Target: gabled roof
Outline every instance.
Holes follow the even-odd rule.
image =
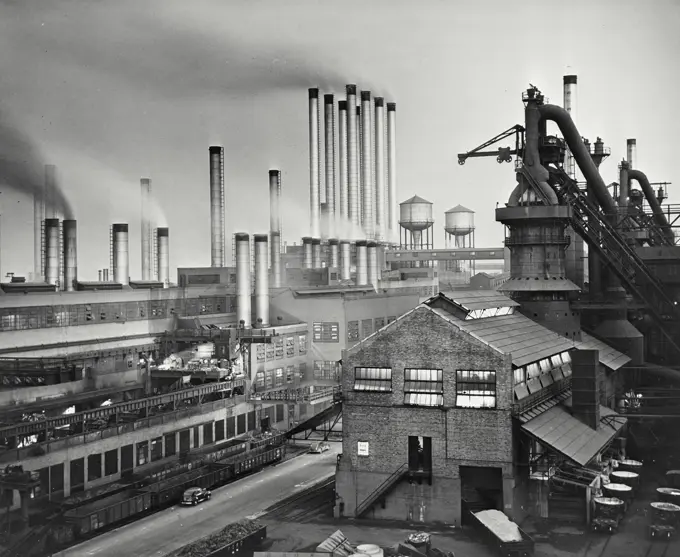
[[[599,354],[599,360],[601,364],[614,371],[631,361],[631,358],[600,340],[582,331],[581,334],[581,341],[575,341],[576,348],[582,350],[598,350]]]
[[[432,203],[422,198],[417,195],[412,196],[414,197],[408,199],[400,204],[400,205],[407,204],[416,204],[414,203],[423,204],[428,204],[432,205]]]

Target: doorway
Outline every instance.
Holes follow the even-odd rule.
[[[461,502],[464,524],[468,512],[478,512],[482,510],[493,509],[503,511],[504,506],[503,493],[502,471],[501,467],[483,467],[459,466],[461,489]]]

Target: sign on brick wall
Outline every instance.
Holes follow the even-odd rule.
[[[369,443],[367,442],[362,442],[360,441],[357,443],[358,447],[358,456],[369,456]]]

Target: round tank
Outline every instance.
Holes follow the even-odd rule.
[[[680,489],[665,487],[661,487],[657,489],[657,497],[660,502],[666,502],[676,504],[676,505],[680,503]]]
[[[623,513],[624,502],[620,498],[606,497],[594,497],[595,512],[597,516],[613,518]]]
[[[624,471],[634,472],[639,474],[642,467],[643,463],[639,461],[627,459],[625,460],[619,461],[619,470]]]
[[[432,214],[432,203],[416,195],[415,196],[401,203],[400,204],[400,220],[399,224],[405,229],[411,231],[422,231],[431,227],[434,222]]]
[[[639,474],[634,472],[624,471],[616,471],[611,473],[611,478],[612,482],[627,485],[634,489],[638,486],[639,482]]]
[[[456,236],[465,236],[471,233],[475,229],[474,222],[474,212],[461,205],[457,205],[457,206],[445,212],[445,231],[450,234]]]
[[[627,501],[632,498],[632,489],[629,485],[614,483],[611,483],[602,485],[602,490],[607,497],[620,499],[624,501]]]

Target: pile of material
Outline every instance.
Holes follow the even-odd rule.
[[[262,527],[258,522],[251,520],[243,520],[238,522],[230,524],[221,530],[183,547],[169,554],[165,557],[205,557],[231,543],[245,537]]]
[[[522,536],[517,525],[509,520],[505,514],[497,510],[492,509],[474,513],[477,518],[490,530],[497,535],[500,540],[504,542],[514,542],[523,540]]]

